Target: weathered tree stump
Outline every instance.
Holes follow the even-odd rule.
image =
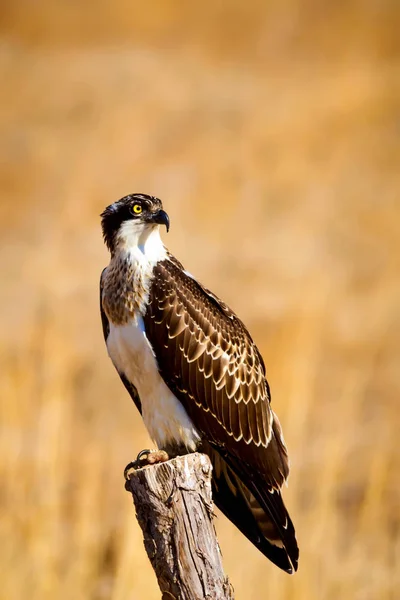
[[[135,471],[130,471],[126,489],[132,493],[138,521],[143,531],[145,548],[157,577],[163,600],[234,600],[233,590],[223,570],[220,550],[213,522],[213,506],[211,490],[211,475],[212,469],[209,457],[203,454],[194,453],[151,466],[146,466]]]

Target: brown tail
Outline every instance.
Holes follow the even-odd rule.
[[[230,462],[229,458],[221,456],[217,450],[208,447],[203,449],[210,455],[214,468],[213,479],[213,495],[216,505],[261,552],[275,564],[286,572],[291,573],[297,570],[299,553],[293,525],[282,499],[280,492],[265,484],[259,476],[252,474],[251,483],[252,490],[248,488],[242,479],[249,480],[240,476]],[[233,464],[237,461],[233,460]]]

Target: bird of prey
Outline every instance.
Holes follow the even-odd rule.
[[[131,194],[108,206],[101,215],[104,240],[110,252],[110,263],[102,273],[100,283],[100,301],[103,330],[109,356],[141,414],[148,431],[154,442],[171,457],[199,450],[209,455],[213,466],[212,484],[214,501],[220,509],[263,554],[284,571],[291,573],[297,569],[299,553],[294,528],[281,496],[281,488],[289,474],[289,461],[279,421],[270,404],[270,391],[261,354],[245,326],[229,307],[193,277],[165,247],[160,237],[160,225],[169,230],[169,218],[158,198],[143,194]]]

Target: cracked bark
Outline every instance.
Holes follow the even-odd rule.
[[[133,497],[138,521],[143,531],[145,548],[157,577],[163,600],[234,600],[233,589],[223,571],[221,556],[213,522],[213,507],[211,491],[211,462],[205,454],[194,453],[130,472],[126,487]]]

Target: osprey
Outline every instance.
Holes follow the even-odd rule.
[[[111,255],[110,263],[102,273],[100,283],[100,301],[103,330],[109,356],[141,414],[150,435],[159,448],[171,457],[199,450],[209,455],[213,465],[213,496],[216,504],[221,510],[261,552],[280,568],[290,573],[297,570],[299,552],[292,522],[284,505],[280,490],[289,473],[289,462],[280,424],[270,405],[270,390],[266,379],[264,362],[246,327],[227,305],[195,279],[165,247],[160,237],[160,224],[169,229],[169,218],[158,198],[142,194],[131,194],[108,206],[101,215],[104,239]]]

